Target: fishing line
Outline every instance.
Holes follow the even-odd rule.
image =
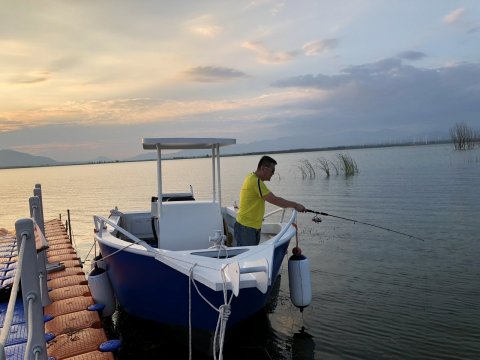
[[[313,214],[332,217],[344,220],[369,226],[378,228],[395,233],[412,238],[423,241],[425,241],[425,240],[419,237],[409,234],[402,232],[397,231],[392,229],[369,223],[364,222],[356,220],[330,214],[323,212],[316,211],[314,210],[306,209],[305,212],[313,213]],[[312,220],[315,222],[320,222],[321,220],[320,218],[316,217],[315,216]]]

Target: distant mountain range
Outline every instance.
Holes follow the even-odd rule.
[[[12,150],[0,150],[0,168],[26,167],[59,165],[60,163],[50,158],[41,156],[35,156],[28,154]]]
[[[448,134],[437,132],[414,136],[410,134],[381,130],[373,133],[361,132],[342,133],[342,139],[334,138],[330,135],[302,136],[294,136],[253,142],[245,144],[236,144],[221,149],[221,154],[225,155],[270,153],[294,151],[316,150],[333,148],[339,149],[347,147],[359,147],[388,146],[406,144],[423,144],[439,142],[448,140]],[[112,159],[99,155],[96,159],[74,162],[59,162],[48,157],[36,156],[12,150],[0,150],[0,168],[28,167],[77,164],[88,163],[103,163],[123,161],[143,161],[156,159],[156,151],[146,151],[133,157],[122,159]],[[176,152],[162,154],[162,158],[173,158],[196,157],[211,155],[211,150],[184,150]]]
[[[245,144],[237,144],[225,147],[220,150],[222,155],[250,154],[284,152],[292,150],[325,149],[332,148],[353,147],[376,146],[388,146],[404,144],[423,144],[448,140],[448,134],[440,132],[433,132],[419,136],[414,136],[409,133],[405,133],[394,131],[381,130],[372,133],[366,132],[344,132],[341,139],[329,135],[303,136],[293,136],[252,142]],[[162,154],[163,158],[199,157],[207,155],[211,155],[211,150],[183,150],[174,153]],[[156,159],[156,151],[147,151],[126,160],[128,161],[139,161]]]

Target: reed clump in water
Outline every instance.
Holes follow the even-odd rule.
[[[319,169],[325,173],[326,177],[330,177],[331,171],[334,170],[337,176],[339,174],[337,165],[333,162],[329,160],[322,157],[322,158],[317,159],[317,164]]]
[[[316,160],[315,167],[309,160],[303,159],[300,161],[300,165],[297,166],[301,173],[303,179],[315,179],[318,171],[323,172],[326,177],[330,177],[333,171],[337,175],[341,173],[346,176],[353,176],[359,172],[357,163],[350,155],[346,154],[337,154],[336,162],[327,159],[322,157]]]
[[[350,155],[346,154],[337,154],[337,158],[339,159],[339,166],[341,170],[342,170],[345,176],[352,176],[358,173],[358,167],[356,162]]]
[[[302,158],[301,163],[298,167],[300,169],[302,177],[302,179],[315,179],[316,175],[316,172],[313,166],[308,160]]]

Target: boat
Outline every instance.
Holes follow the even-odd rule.
[[[225,331],[257,313],[266,305],[279,273],[291,239],[295,236],[297,212],[292,209],[290,214],[279,208],[266,215],[261,231],[260,245],[239,247],[232,243],[236,211],[235,206],[222,206],[221,187],[220,149],[225,146],[235,144],[236,140],[227,138],[143,138],[143,149],[157,151],[157,195],[152,197],[149,210],[146,203],[146,211],[131,211],[115,208],[107,218],[95,214],[95,239],[99,245],[103,262],[117,302],[124,312],[137,317],[187,329],[191,332],[208,334],[210,346],[216,349]],[[197,200],[192,188],[185,193],[164,193],[162,186],[162,151],[186,149],[211,149],[212,171],[212,198]],[[278,220],[270,222],[271,214],[280,212]]]

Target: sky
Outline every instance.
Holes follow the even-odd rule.
[[[120,159],[142,154],[142,137],[232,137],[242,144],[282,141],[312,147],[400,141],[417,139],[434,140],[448,134],[453,125],[461,122],[480,130],[480,0],[294,0],[290,1],[192,0],[2,0],[0,4],[0,149],[9,149],[53,158],[58,161],[85,161],[101,156]]]

